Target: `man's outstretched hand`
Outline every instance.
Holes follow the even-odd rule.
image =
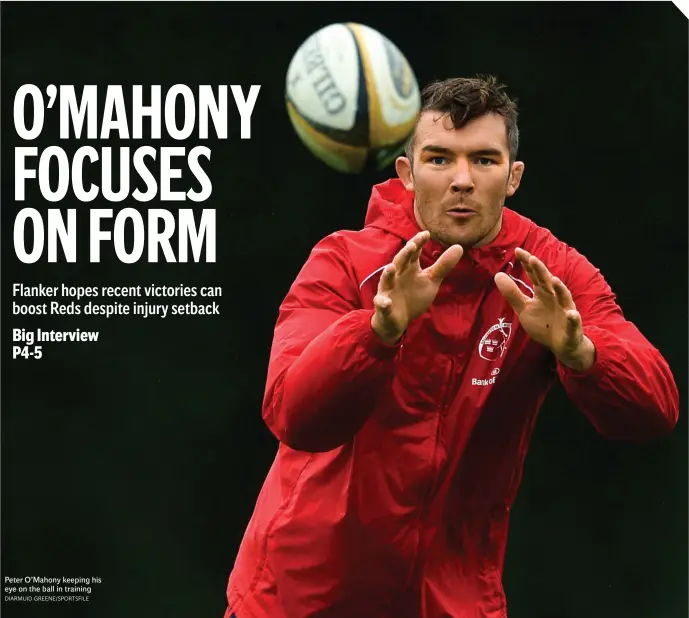
[[[595,362],[595,345],[583,334],[582,319],[576,307],[570,292],[561,280],[551,274],[541,260],[522,249],[517,249],[514,253],[523,265],[534,286],[534,297],[530,298],[522,293],[515,282],[506,273],[498,273],[495,277],[495,284],[514,309],[523,328],[532,339],[549,348],[561,362],[576,371],[587,371]]]
[[[435,263],[425,269],[421,268],[419,260],[423,246],[429,241],[430,234],[427,230],[415,235],[384,269],[379,282],[377,294],[374,299],[375,312],[371,320],[372,329],[385,343],[394,344],[399,340],[412,321],[427,310],[435,298],[443,278],[456,266],[463,254],[463,248],[458,245],[451,246],[441,255]]]

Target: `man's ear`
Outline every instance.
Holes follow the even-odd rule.
[[[515,161],[512,165],[510,176],[508,182],[506,196],[510,197],[515,194],[520,184],[521,180],[524,170],[524,163],[520,161]]]
[[[396,159],[395,166],[398,176],[402,181],[406,189],[411,191],[414,187],[411,161],[405,156],[401,156]]]

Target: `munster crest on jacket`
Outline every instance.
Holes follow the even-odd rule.
[[[511,323],[505,322],[505,318],[499,318],[498,323],[493,325],[483,336],[480,341],[478,347],[478,351],[481,358],[490,361],[496,360],[504,355],[511,332]]]

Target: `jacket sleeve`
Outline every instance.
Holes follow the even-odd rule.
[[[281,442],[294,449],[315,452],[331,450],[351,440],[373,412],[379,394],[392,377],[399,344],[390,347],[379,339],[369,324],[374,310],[361,308],[358,288],[342,237],[334,233],[316,245],[281,305],[272,343],[262,415],[268,427]]]
[[[609,438],[624,440],[641,440],[654,438],[669,432],[675,427],[678,419],[679,397],[677,387],[667,362],[656,348],[644,337],[636,326],[625,318],[610,287],[598,270],[576,250],[568,248],[565,282],[581,315],[584,332],[595,345],[596,356],[593,366],[586,372],[577,373],[558,362],[557,369],[562,384],[571,399],[601,434]]]

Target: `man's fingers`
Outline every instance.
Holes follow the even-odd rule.
[[[547,290],[548,292],[553,293],[552,276],[543,262],[538,258],[532,255],[530,262],[538,282],[537,284]]]
[[[406,268],[410,261],[413,254],[416,251],[417,247],[413,241],[409,241],[395,256],[392,263],[393,263],[397,270],[397,272],[402,272]]]
[[[442,281],[445,276],[457,265],[463,254],[463,248],[459,245],[453,245],[444,252],[433,265],[429,266],[425,271],[432,280],[438,283]]]
[[[581,334],[582,329],[582,325],[581,316],[577,310],[570,310],[566,312],[567,324],[567,335],[570,340],[577,340]]]
[[[412,239],[410,239],[407,243],[397,254],[392,261],[395,265],[399,274],[408,267],[408,265],[414,261],[418,261],[422,249],[430,237],[430,233],[426,231],[417,233]]]
[[[424,231],[415,235],[411,240],[414,244],[416,248],[415,249],[410,256],[409,263],[414,262],[419,262],[420,256],[423,248],[430,238],[430,232]]]
[[[388,264],[383,270],[380,280],[379,285],[379,292],[389,292],[394,288],[395,282],[396,268],[394,264]]]
[[[411,239],[415,244],[421,248],[427,243],[430,238],[430,232],[426,230],[418,233]]]
[[[532,264],[530,259],[527,263],[526,268],[529,278],[534,286],[541,286],[541,282],[538,273],[535,268],[535,264]]]
[[[543,283],[542,272],[538,266],[538,258],[532,255],[528,260],[530,277],[536,286],[543,286],[544,282]]]
[[[553,277],[552,282],[554,291],[559,304],[566,310],[575,309],[575,305],[571,293],[561,280],[557,277]]]
[[[392,302],[389,297],[379,293],[374,297],[373,302],[375,307],[381,314],[386,316],[390,314],[392,309]]]
[[[539,258],[520,248],[516,248],[515,253],[516,257],[520,260],[533,284],[553,293],[554,290],[552,281],[553,277],[543,262]]]
[[[532,255],[528,252],[520,248],[515,249],[515,254],[523,266],[526,271],[530,281],[535,285],[538,285],[538,277],[534,270],[534,269],[530,262]]]
[[[515,255],[525,267],[526,266],[528,265],[528,261],[531,256],[531,254],[523,249],[522,248],[519,248],[515,249]]]
[[[517,285],[509,276],[504,273],[497,273],[494,278],[496,285],[501,293],[508,301],[515,311],[518,316],[525,307],[529,300],[519,289]]]

